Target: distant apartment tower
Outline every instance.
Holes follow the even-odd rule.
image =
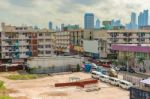
[[[141,11],[138,17],[138,24],[139,28],[142,26],[148,26],[148,10],[144,10],[142,13]]]
[[[49,22],[49,29],[51,29],[52,31],[53,26],[52,22]]]
[[[95,28],[98,29],[100,29],[100,20],[98,19],[97,18]]]
[[[84,16],[84,28],[87,29],[94,29],[94,14],[92,13],[86,13]]]

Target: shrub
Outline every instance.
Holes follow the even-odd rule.
[[[78,73],[80,70],[80,65],[78,63],[76,68],[77,70]]]

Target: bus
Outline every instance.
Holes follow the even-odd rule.
[[[97,71],[92,71],[91,74],[92,74],[92,78],[97,79],[99,79],[99,76],[103,74],[102,73]]]
[[[104,82],[108,83],[109,81],[109,76],[105,75],[103,75],[103,74],[99,76],[99,79]]]
[[[127,89],[127,90],[131,87],[133,86],[132,83],[129,82],[124,80],[119,80],[119,87],[124,88],[122,89]]]
[[[109,83],[112,85],[118,86],[119,84],[119,79],[113,77],[109,77]]]

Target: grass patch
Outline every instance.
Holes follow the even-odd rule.
[[[0,81],[0,90],[4,90],[5,89],[4,82],[2,81]],[[0,97],[0,99],[1,99],[1,98]]]
[[[5,77],[12,80],[25,80],[36,79],[42,77],[43,77],[43,75],[29,74],[19,74],[15,75],[10,75]]]
[[[7,90],[4,85],[4,82],[2,81],[0,81],[0,99],[10,99],[12,98],[8,96],[8,94]]]
[[[7,96],[0,96],[0,99],[13,99],[11,97]]]

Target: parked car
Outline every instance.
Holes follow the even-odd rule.
[[[117,71],[120,71],[120,68],[116,66],[111,66],[111,68]]]
[[[123,67],[120,68],[120,71],[127,71],[127,68],[123,66]]]
[[[135,70],[131,68],[130,67],[128,71],[131,73],[135,73]]]

